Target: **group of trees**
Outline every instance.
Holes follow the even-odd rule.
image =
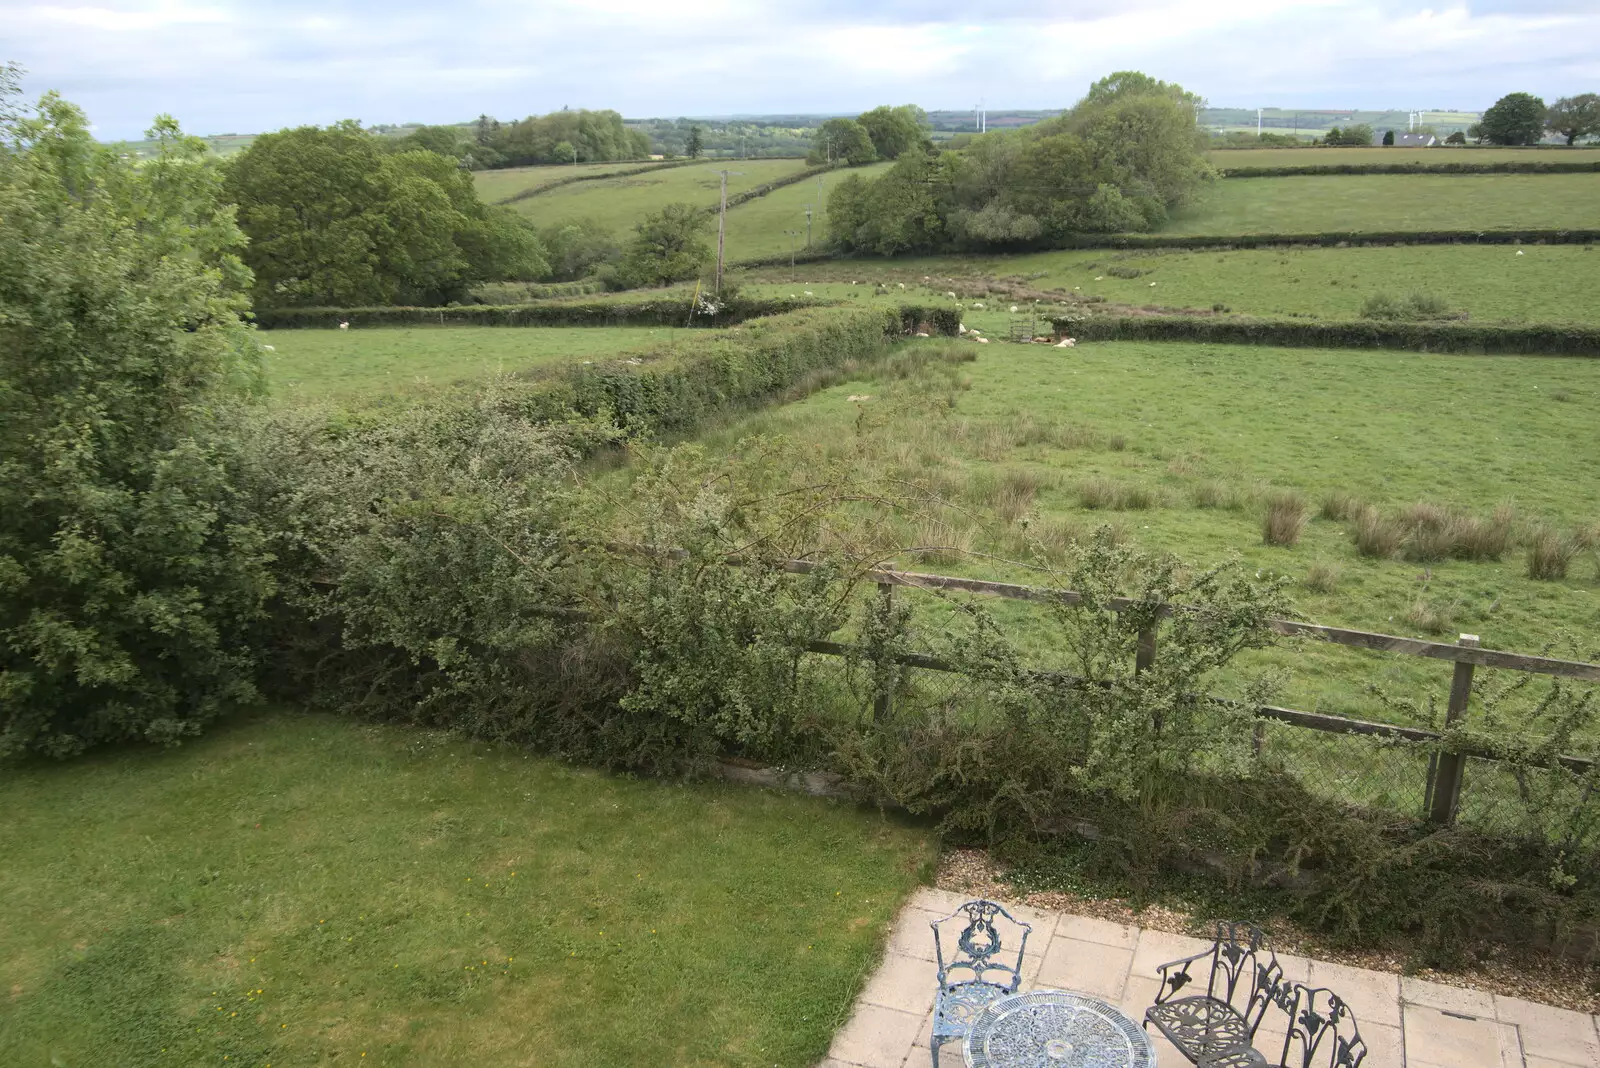
[[[1147,230],[1162,222],[1215,175],[1201,152],[1207,140],[1197,121],[1198,98],[1179,87],[1136,72],[1120,72],[1095,83],[1082,101],[1058,117],[1022,130],[991,132],[972,139],[963,152],[941,152],[924,143],[904,152],[890,171],[874,182],[853,174],[837,184],[828,201],[829,237],[840,250],[878,255],[1028,245],[1071,233]]]
[[[620,114],[611,110],[563,110],[503,124],[484,114],[473,125],[470,141],[458,155],[469,158],[474,169],[549,164],[645,159],[651,155],[651,140],[646,133],[626,127]]]
[[[1586,93],[1559,99],[1548,107],[1541,98],[1523,91],[1505,95],[1485,112],[1480,122],[1469,128],[1468,136],[1480,143],[1511,146],[1532,145],[1541,141],[1547,131],[1562,136],[1569,147],[1584,138],[1600,135],[1600,94]]]
[[[926,150],[931,144],[928,135],[929,126],[926,112],[913,104],[894,107],[883,105],[864,113],[855,119],[835,118],[825,121],[814,133],[808,159],[813,165],[843,161],[852,167],[880,160],[894,160],[915,149]]]
[[[225,165],[224,193],[237,207],[238,224],[250,241],[242,256],[255,277],[251,293],[258,307],[294,305],[441,304],[466,298],[469,288],[486,280],[542,278],[550,269],[535,231],[509,208],[485,206],[478,198],[471,175],[455,158],[419,147],[388,152],[382,141],[348,120],[327,128],[305,127],[264,135]]]

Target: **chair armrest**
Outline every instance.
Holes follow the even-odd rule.
[[[1158,965],[1157,969],[1163,981],[1154,1003],[1162,1004],[1172,995],[1190,982],[1189,966],[1195,962],[1212,958],[1215,949],[1200,952],[1194,955]],[[1168,974],[1173,969],[1179,969],[1176,974]]]

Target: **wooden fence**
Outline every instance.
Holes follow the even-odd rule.
[[[1274,619],[1270,627],[1279,634],[1302,637],[1357,649],[1394,653],[1454,662],[1445,720],[1446,729],[1461,722],[1467,713],[1475,669],[1481,667],[1504,669],[1587,682],[1600,682],[1600,665],[1482,648],[1478,636],[1463,634],[1456,643],[1442,643],[1356,630]],[[1255,709],[1256,717],[1324,733],[1371,736],[1431,744],[1438,747],[1429,762],[1424,804],[1431,821],[1451,823],[1459,806],[1465,763],[1470,756],[1497,761],[1498,755],[1476,748],[1446,745],[1443,731],[1389,724],[1287,708],[1264,706]],[[865,581],[877,584],[881,597],[892,598],[895,587],[969,593],[1023,601],[1070,604],[1081,603],[1083,597],[1074,591],[890,569],[872,569],[863,574]],[[1187,610],[1183,606],[1167,605],[1160,610],[1157,623],[1138,635],[1135,670],[1147,669],[1159,654],[1159,619]],[[961,668],[929,656],[903,655],[896,659],[910,667],[960,674]],[[849,655],[859,650],[837,642],[813,642],[811,651],[826,655]],[[1563,768],[1580,773],[1590,770],[1591,759],[1561,755],[1555,759]],[[793,573],[809,573],[816,565],[795,559],[785,565]],[[1130,607],[1134,602],[1119,598],[1110,605],[1115,611]]]

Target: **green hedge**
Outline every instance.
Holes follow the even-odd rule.
[[[766,195],[780,188],[801,182],[842,166],[841,163],[819,165],[807,168],[795,174],[769,182],[728,197],[727,205],[730,209]],[[720,210],[718,205],[708,209],[714,212]]]
[[[343,308],[316,307],[257,310],[255,322],[261,329],[335,329],[341,321],[355,327],[403,325],[558,326],[724,326],[757,317],[781,314],[816,305],[815,301],[791,299],[735,299],[727,301],[717,315],[690,314],[690,301],[682,296],[634,301],[595,301],[501,305],[469,305],[441,308],[390,306]]]
[[[710,412],[728,405],[755,402],[789,388],[809,374],[837,368],[850,361],[869,358],[905,333],[898,313],[889,310],[856,308],[813,308],[760,319],[704,337],[674,341],[639,356],[640,364],[618,361],[577,367],[557,387],[561,402],[584,416],[607,415],[626,432],[645,428],[682,430],[696,425]]]
[[[1283,166],[1249,166],[1221,169],[1222,178],[1283,177],[1311,175],[1414,174],[1527,174],[1600,173],[1600,161],[1540,161],[1503,160],[1480,162],[1449,162],[1437,163],[1417,162],[1317,164],[1303,167]]]
[[[1144,249],[1167,248],[1249,248],[1296,245],[1325,246],[1374,244],[1393,245],[1450,244],[1591,244],[1600,240],[1600,229],[1525,229],[1519,230],[1345,231],[1222,235],[1123,234],[1082,234],[1052,241],[1048,247],[1059,249],[1073,248]]]
[[[1092,316],[1083,320],[1053,319],[1054,330],[1085,340],[1191,341],[1217,343],[1334,348],[1377,348],[1428,352],[1600,357],[1600,328],[1542,325],[1495,325],[1460,322],[1429,322],[1325,321],[1184,316]]]
[[[899,321],[903,332],[907,334],[913,333],[919,325],[926,325],[932,328],[931,332],[943,336],[957,336],[961,322],[960,310],[946,306],[902,305],[898,310]]]

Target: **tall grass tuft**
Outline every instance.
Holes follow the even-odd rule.
[[[1452,553],[1452,514],[1446,507],[1427,502],[1416,502],[1403,509],[1397,521],[1406,529],[1401,553],[1405,558],[1414,562],[1437,562],[1448,558]]]
[[[1156,492],[1150,487],[1137,484],[1124,484],[1104,476],[1094,476],[1079,484],[1078,494],[1081,507],[1091,510],[1144,510],[1159,506],[1160,500]]]
[[[1405,530],[1397,521],[1383,515],[1376,507],[1367,504],[1356,518],[1351,530],[1351,536],[1359,553],[1364,556],[1383,559],[1390,557],[1397,553],[1405,539]]]
[[[1235,509],[1241,506],[1240,495],[1236,487],[1226,482],[1213,479],[1203,481],[1195,485],[1191,491],[1192,499],[1196,507],[1204,509]]]
[[[1583,547],[1581,539],[1541,524],[1530,531],[1527,540],[1527,574],[1530,579],[1551,581],[1566,579],[1571,562]]]
[[[1367,506],[1366,502],[1354,494],[1344,491],[1335,491],[1325,495],[1321,502],[1319,513],[1322,518],[1337,522],[1344,522],[1358,517]]]
[[[1403,615],[1404,620],[1412,627],[1425,633],[1442,634],[1450,630],[1450,618],[1446,609],[1425,598],[1418,598],[1407,609]]]
[[[1334,563],[1318,561],[1309,568],[1303,582],[1304,586],[1313,592],[1325,594],[1332,593],[1337,587],[1342,575],[1341,569]]]
[[[1263,519],[1262,536],[1265,544],[1289,548],[1297,543],[1307,522],[1308,512],[1306,500],[1299,492],[1290,490],[1279,490],[1268,495]]]
[[[1452,518],[1450,529],[1451,551],[1454,557],[1469,560],[1500,560],[1511,546],[1515,513],[1510,504],[1500,504],[1487,518],[1469,515],[1459,515]]]
[[[915,543],[912,547],[926,564],[942,566],[959,563],[974,550],[975,532],[972,527],[960,527],[929,517],[918,522],[913,532]]]

